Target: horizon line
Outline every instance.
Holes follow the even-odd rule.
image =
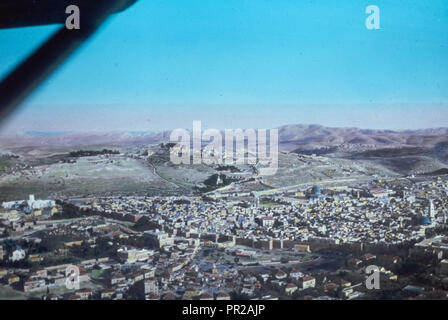
[[[126,133],[134,135],[154,135],[169,132],[179,128],[156,130],[79,130],[81,131],[71,130],[64,131],[62,130],[52,130],[48,131],[40,130],[34,130],[11,132],[2,132],[0,127],[0,136],[16,135],[50,137],[81,134],[122,134]],[[368,130],[372,130],[382,132],[386,131],[399,132],[411,132],[437,130],[448,130],[448,126],[425,127],[413,129],[380,129],[369,127],[367,128],[355,126],[328,126],[315,123],[291,123],[269,128],[251,128],[247,127],[243,128],[242,127],[228,128],[212,128],[210,127],[202,128],[202,132],[206,129],[216,129],[222,131],[222,130],[231,129],[233,130],[238,129],[267,129],[267,130],[284,128],[285,127],[300,126],[313,127],[313,126],[332,129],[345,129]],[[191,128],[183,127],[179,129],[191,130]]]

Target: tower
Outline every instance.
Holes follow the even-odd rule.
[[[436,213],[436,211],[434,207],[433,199],[430,199],[429,202],[430,203],[429,210],[429,216],[431,219],[432,221],[435,217]]]

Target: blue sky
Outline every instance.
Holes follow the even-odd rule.
[[[398,129],[446,126],[448,119],[448,3],[444,0],[419,1],[411,0],[317,0],[313,1],[281,0],[198,0],[182,1],[141,0],[130,9],[111,18],[102,29],[31,97],[2,129],[6,131],[100,131],[123,130],[141,131],[191,127],[192,120],[202,120],[204,126],[220,128],[250,127],[267,128],[294,123],[316,123],[324,125]],[[0,74],[8,71],[56,30],[57,25],[0,31]],[[381,30],[367,30],[365,26],[365,8],[372,3],[381,9]]]

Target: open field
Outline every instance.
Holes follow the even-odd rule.
[[[16,172],[2,175],[0,179],[0,193],[4,199],[26,198],[29,193],[41,198],[51,198],[98,194],[143,192],[150,193],[156,193],[162,190],[173,190],[175,187],[159,177],[143,161],[120,156],[105,158],[99,156],[78,158],[76,163],[63,163],[45,164]]]

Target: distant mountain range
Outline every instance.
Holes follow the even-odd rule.
[[[287,149],[296,147],[308,149],[327,147],[334,147],[343,145],[354,146],[358,145],[369,146],[378,148],[393,147],[432,147],[441,142],[448,141],[448,128],[440,128],[416,130],[395,131],[352,128],[333,128],[316,125],[287,125],[279,128],[279,141],[280,145]]]
[[[281,149],[292,151],[296,149],[314,149],[347,146],[368,146],[372,148],[403,147],[418,147],[431,148],[440,143],[448,142],[448,128],[439,128],[416,130],[395,131],[389,130],[379,130],[352,128],[333,128],[317,125],[287,125],[279,127],[279,143]],[[131,146],[146,145],[169,141],[170,131],[158,132],[121,132],[99,133],[53,132],[43,132],[32,131],[22,134],[0,134],[0,147],[67,147],[90,146]]]
[[[157,143],[164,141],[169,141],[170,131],[157,133],[147,132],[116,132],[94,133],[59,132],[38,132],[35,131],[22,134],[6,134],[0,135],[0,147],[57,147],[105,146],[130,146],[145,145]]]

